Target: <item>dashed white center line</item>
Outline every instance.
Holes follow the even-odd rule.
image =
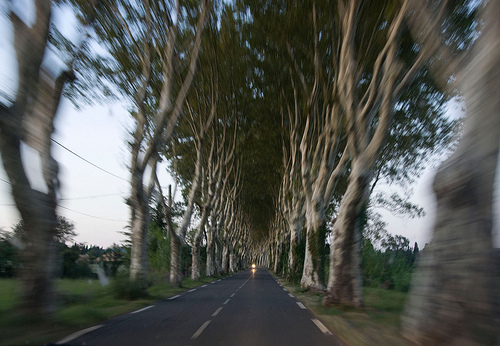
[[[149,306],[148,306],[138,310],[132,312],[129,314],[134,314],[144,311],[153,307],[155,306],[153,305]]]
[[[298,306],[302,309],[307,309],[304,305],[304,304],[300,302],[296,302]]]
[[[202,285],[204,286],[200,286],[203,288],[207,287],[207,285]]]
[[[230,300],[231,299],[227,299],[223,304],[224,305],[226,305]]]
[[[293,294],[289,293],[288,295],[293,298],[294,297]]]
[[[191,338],[191,340],[193,340],[197,338],[203,331],[208,325],[211,321],[212,320],[209,320],[207,321],[195,332]]]
[[[187,292],[190,293],[195,291],[198,289],[192,289]]]
[[[235,296],[235,293],[234,293],[229,297],[231,298]]]
[[[312,320],[321,331],[326,335],[332,335],[332,333],[317,319],[312,319]]]
[[[180,295],[176,295],[174,296],[167,299],[168,300],[174,300],[180,297]]]
[[[219,307],[211,316],[213,317],[217,316],[219,312],[223,309],[223,307]]]

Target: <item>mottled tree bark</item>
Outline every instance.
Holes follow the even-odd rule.
[[[450,63],[446,66],[455,66],[454,75],[465,102],[466,114],[463,137],[455,153],[441,165],[435,178],[433,187],[437,200],[436,218],[432,241],[423,252],[413,280],[402,320],[403,333],[409,339],[419,344],[500,344],[500,311],[497,275],[498,267],[493,254],[492,229],[492,208],[494,179],[498,160],[500,131],[500,12],[500,1],[490,1],[480,17],[484,24],[483,31],[463,61]],[[432,16],[426,8],[425,3],[420,2],[420,24],[425,24]],[[431,33],[424,43],[442,47],[439,33]],[[440,70],[434,70],[437,78],[444,78]]]
[[[54,277],[56,263],[55,258],[54,237],[56,233],[57,217],[56,212],[59,183],[58,176],[58,165],[51,153],[51,136],[54,130],[53,125],[64,85],[68,78],[74,78],[71,73],[63,72],[58,78],[54,78],[49,71],[41,65],[47,43],[51,13],[51,1],[41,0],[35,3],[36,22],[30,28],[12,12],[10,15],[14,30],[14,47],[17,55],[18,81],[18,90],[11,106],[0,105],[0,151],[4,168],[11,184],[12,195],[23,220],[26,241],[20,255],[22,264],[19,274],[21,284],[21,311],[29,316],[44,316],[53,310],[53,290],[52,281]],[[40,157],[42,167],[24,167],[21,147],[23,143],[36,150]],[[26,169],[41,169],[47,191],[37,191],[31,187],[26,173]]]

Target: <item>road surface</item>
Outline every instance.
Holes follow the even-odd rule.
[[[185,292],[181,294],[128,314],[117,317],[105,323],[71,335],[59,341],[58,344],[75,345],[270,345],[342,345],[341,341],[326,328],[309,310],[284,288],[263,267],[241,272],[221,280]]]

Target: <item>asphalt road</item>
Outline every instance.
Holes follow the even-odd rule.
[[[197,288],[131,313],[112,319],[105,323],[71,335],[59,341],[58,344],[77,345],[274,345],[342,345],[341,341],[333,334],[308,310],[292,294],[288,292],[263,268],[245,271],[215,282]]]

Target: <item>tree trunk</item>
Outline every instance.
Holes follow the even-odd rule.
[[[228,273],[229,271],[229,249],[227,245],[228,244],[224,244],[222,254],[222,274],[224,275]]]
[[[229,267],[231,272],[233,273],[237,272],[237,264],[236,255],[234,252],[234,247],[231,245],[229,245]]]
[[[206,277],[210,277],[214,276],[215,272],[215,249],[214,238],[212,229],[212,225],[210,225],[207,230],[207,245],[206,250],[207,254],[206,267]]]
[[[201,236],[198,232],[194,240],[192,250],[192,261],[191,276],[192,280],[197,281],[199,281],[201,276],[200,271],[201,267],[200,258]]]
[[[328,293],[323,302],[325,305],[334,304],[338,304],[359,307],[364,305],[360,264],[361,264],[361,257],[360,255],[362,235],[362,215],[369,196],[369,183],[371,179],[370,170],[364,162],[358,159],[352,162],[352,169],[349,176],[347,189],[342,199],[337,217],[333,228],[331,249],[330,256],[330,270],[328,286]]]
[[[403,333],[409,339],[419,344],[500,344],[500,312],[497,270],[499,264],[495,262],[492,236],[492,209],[494,180],[499,150],[500,126],[500,22],[500,1],[490,1],[483,13],[484,29],[470,53],[467,65],[457,79],[466,104],[466,117],[463,137],[455,153],[442,164],[435,178],[433,187],[437,200],[436,219],[432,241],[421,254],[420,263],[415,273],[402,320]]]
[[[306,244],[304,266],[301,281],[301,287],[321,291],[325,290],[324,279],[324,256],[326,228],[326,223],[324,215],[319,208],[314,208],[308,205],[306,210],[307,214],[307,227]]]
[[[219,276],[223,274],[222,265],[222,253],[223,251],[222,244],[218,235],[216,233],[215,240],[215,264],[216,272]]]
[[[148,268],[148,251],[147,236],[149,224],[149,208],[147,203],[140,203],[141,205],[133,210],[133,215],[131,223],[132,239],[132,244],[130,264],[130,280],[135,281],[140,280],[144,285],[146,284]]]
[[[298,253],[299,237],[301,229],[301,224],[299,214],[295,212],[294,213],[289,223],[290,237],[289,263],[289,267],[290,277],[294,277],[298,266]]]
[[[181,261],[182,241],[178,235],[171,231],[171,260],[170,279],[170,283],[174,286],[181,287],[182,283]]]

